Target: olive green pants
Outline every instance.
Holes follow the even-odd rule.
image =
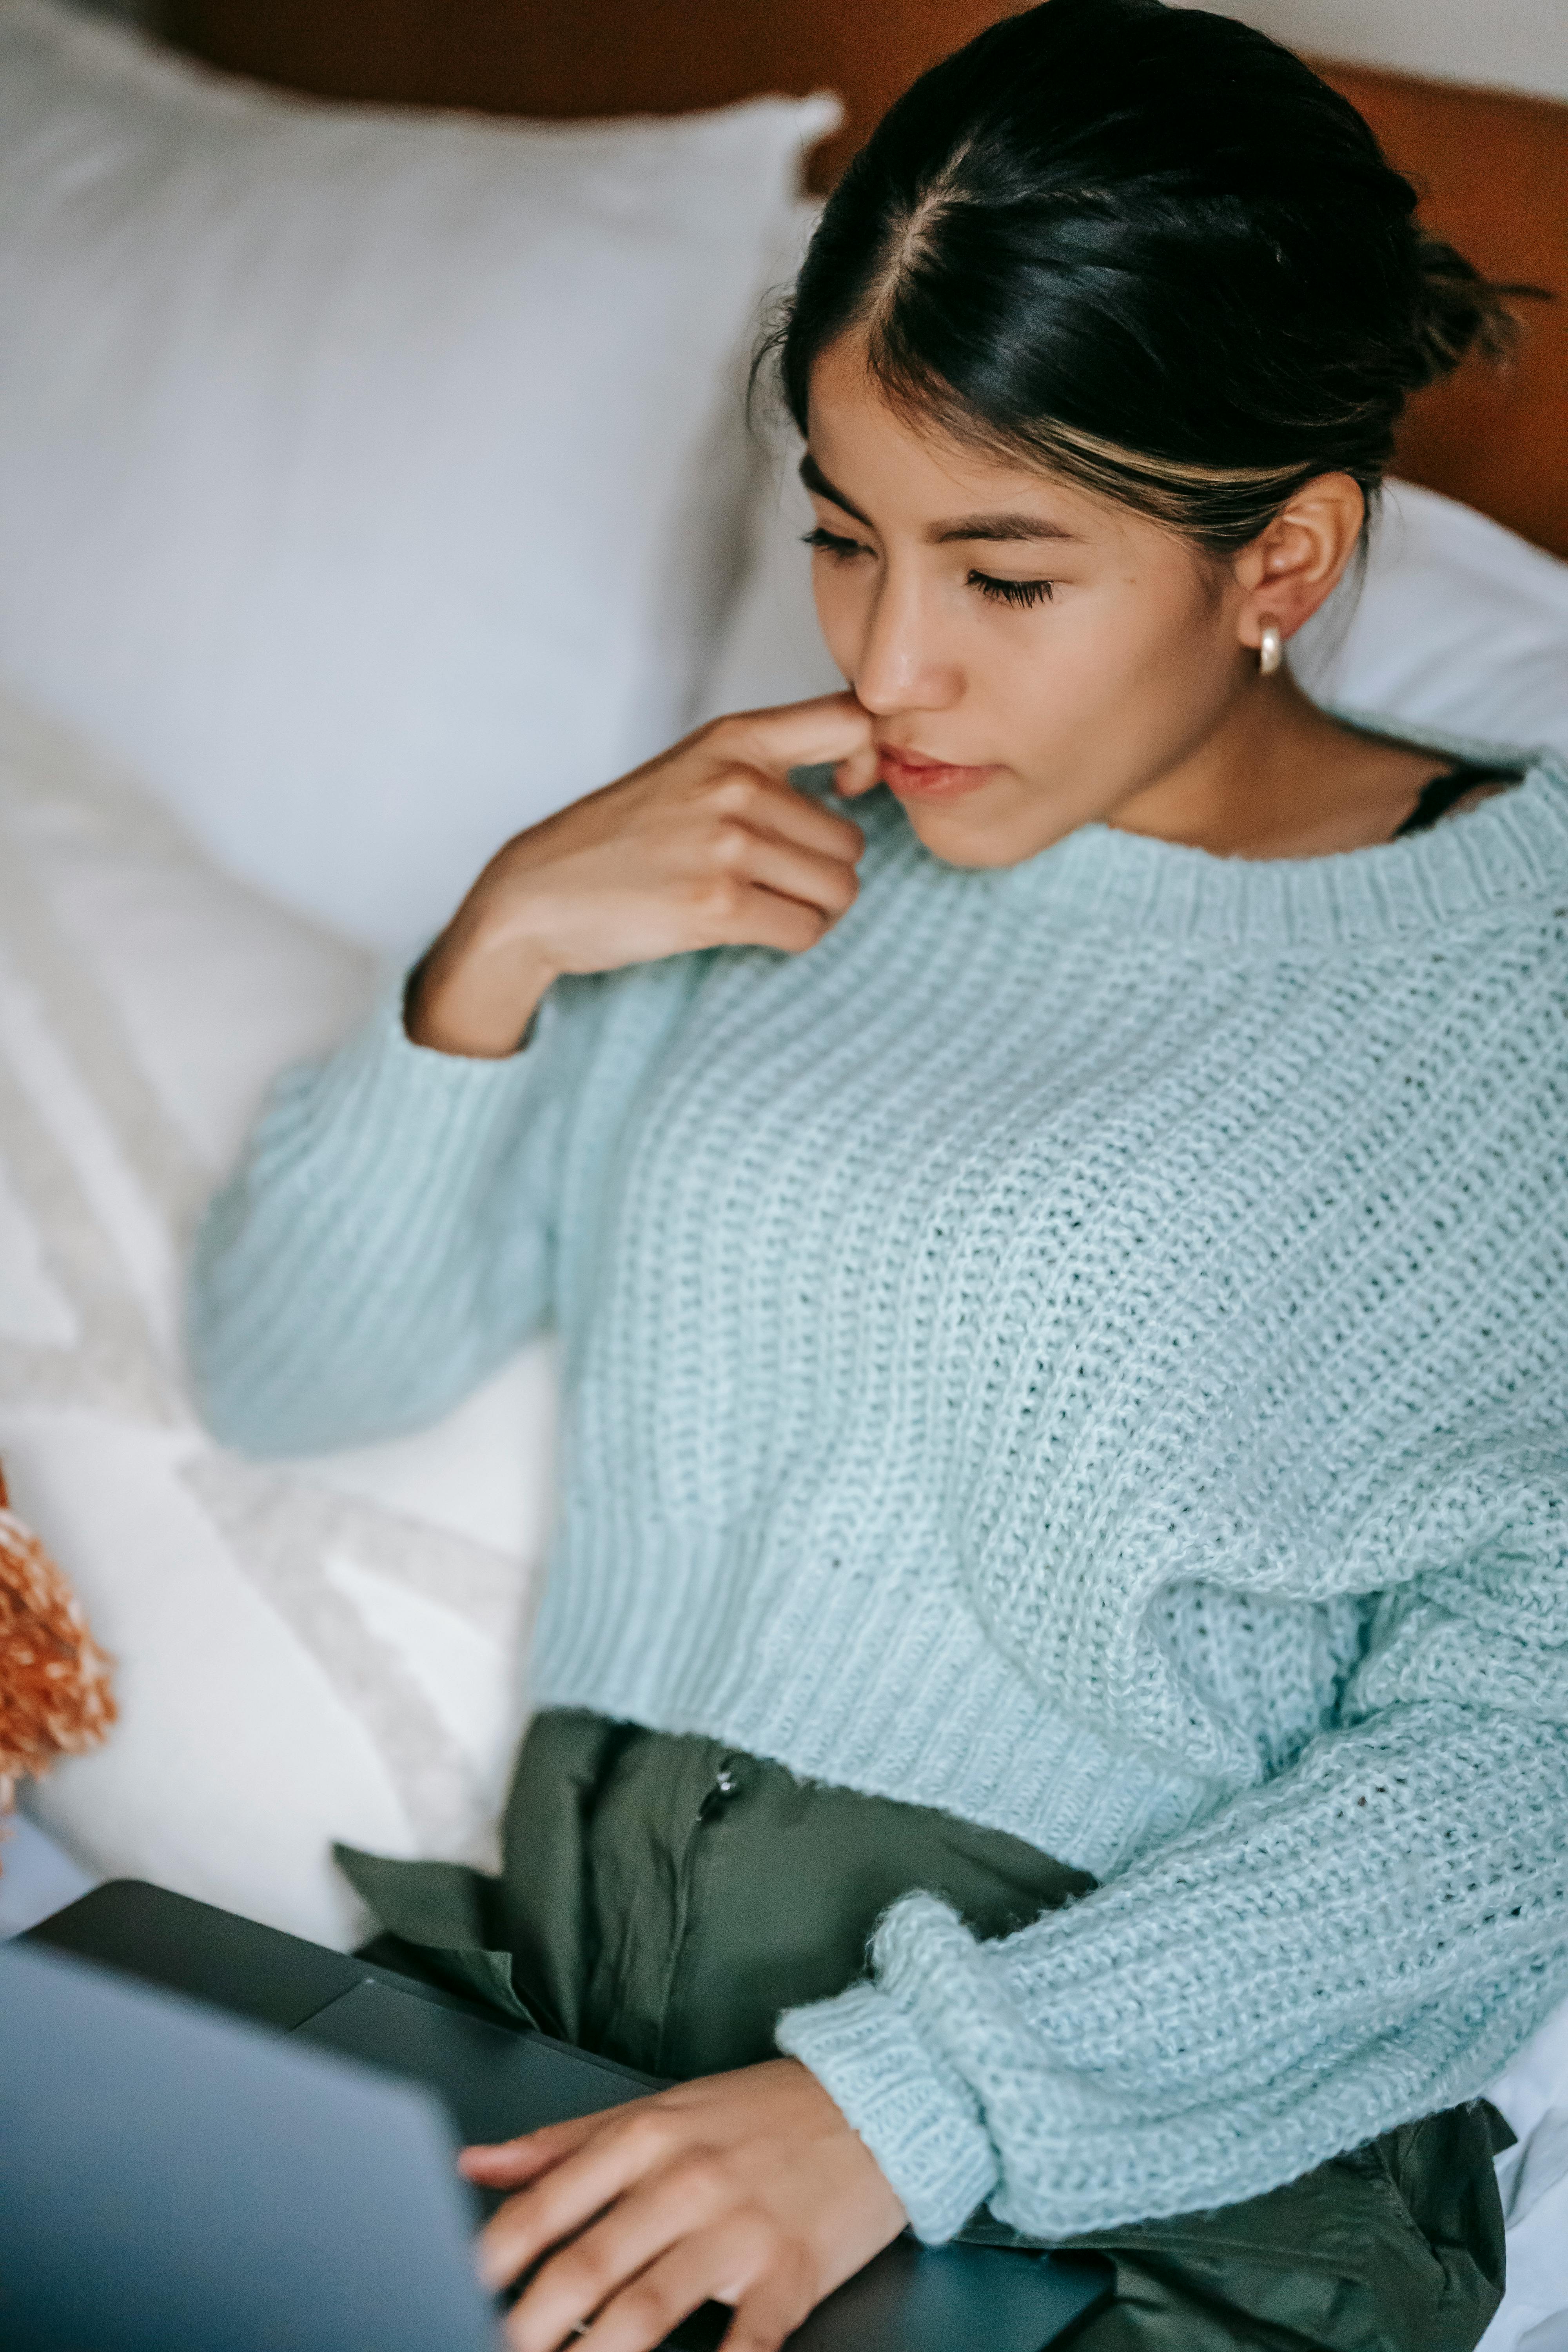
[[[798,1780],[785,1769],[701,1738],[654,1733],[563,1709],[536,1718],[520,1755],[507,1811],[500,1878],[447,1864],[395,1863],[339,1848],[339,1861],[388,1933],[373,1948],[388,1959],[476,1990],[512,2018],[658,2076],[686,2079],[773,2056],[773,2024],[784,2008],[835,1993],[865,1973],[867,1943],[877,1916],[898,1895],[918,1886],[947,1899],[980,1937],[1005,1935],[1094,1884],[1018,1840],[933,1811]],[[1504,2236],[1492,2157],[1512,2137],[1493,2109],[1479,2102],[1393,2131],[1283,2188],[1233,2207],[1099,2232],[1070,2242],[1104,2251],[1116,2265],[1116,2301],[1074,2341],[1104,2352],[1470,2352],[1501,2296]],[[962,2235],[999,2243],[1028,2243],[982,2211]]]

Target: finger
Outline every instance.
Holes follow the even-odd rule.
[[[795,898],[836,920],[854,901],[859,886],[853,866],[737,824],[727,827],[714,852],[721,869],[784,898]]]
[[[791,2334],[804,2323],[813,2306],[813,2298],[792,2278],[764,2277],[754,2290],[737,2304],[731,2323],[721,2341],[720,2352],[777,2352]]]
[[[775,2242],[774,2233],[761,2215],[734,2212],[722,2222],[687,2236],[613,2295],[581,2338],[568,2339],[584,2352],[653,2352],[683,2320],[708,2300],[731,2300],[722,2291],[724,2284],[744,2278],[747,2291],[760,2279]],[[773,2340],[768,2352],[775,2352],[792,2326],[798,2325],[810,2307],[809,2295],[796,2294],[795,2315]],[[519,2352],[538,2352],[528,2337],[512,2334],[508,2339]]]
[[[783,778],[792,767],[841,761],[870,743],[871,720],[852,692],[847,691],[770,709],[731,715],[714,722],[705,732],[709,748],[726,760],[736,760]]]
[[[826,807],[820,799],[754,769],[742,768],[723,776],[712,793],[712,804],[721,815],[741,820],[756,831],[774,834],[819,854],[853,865],[864,851],[865,836],[858,824]]]
[[[709,945],[763,946],[797,954],[816,944],[837,919],[801,900],[731,877],[722,877],[707,895],[704,926]]]
[[[857,797],[872,788],[879,781],[880,761],[874,744],[869,744],[837,763],[835,775],[835,788],[841,799]]]
[[[547,2352],[569,2338],[620,2289],[685,2237],[695,2233],[733,2201],[733,2189],[717,2158],[698,2150],[630,2192],[540,2269],[515,2306],[513,2341],[527,2352]]]
[[[519,2276],[552,2245],[574,2233],[641,2179],[668,2161],[672,2152],[669,2125],[644,2107],[596,2132],[582,2148],[540,2176],[489,2219],[475,2243],[481,2277],[494,2289]]]
[[[556,2164],[585,2144],[605,2123],[604,2111],[596,2115],[542,2128],[512,2140],[496,2144],[473,2144],[461,2150],[458,2166],[465,2177],[485,2184],[500,2187],[517,2185]]]

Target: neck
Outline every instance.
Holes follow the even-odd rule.
[[[1317,709],[1283,668],[1270,678],[1249,678],[1215,730],[1194,751],[1154,783],[1142,787],[1103,821],[1117,829],[1193,846],[1224,856],[1268,857],[1321,855],[1385,841],[1412,804],[1422,782],[1447,764],[1443,759],[1361,734]]]

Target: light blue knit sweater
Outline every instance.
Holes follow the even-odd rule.
[[[200,1243],[191,1328],[200,1393],[219,1434],[257,1452],[331,1447],[428,1421],[552,1316],[563,1338],[563,1508],[534,1652],[533,1698],[727,1740],[811,1776],[989,1822],[1098,1875],[1100,1889],[1004,1940],[979,1944],[936,1898],[911,1894],[882,1920],[867,1983],[784,2016],[778,2042],[813,2069],[870,2145],[925,2239],[948,2236],[981,2200],[1030,2232],[1063,2235],[1259,2193],[1394,2124],[1479,2093],[1568,1983],[1568,773],[1542,759],[1522,786],[1400,843],[1304,861],[1244,862],[1093,824],[1009,870],[958,871],[931,857],[882,791],[854,809],[868,834],[858,904],[807,955],[719,950],[555,985],[525,1052],[495,1064],[413,1047],[393,1004],[331,1061],[287,1077]]]

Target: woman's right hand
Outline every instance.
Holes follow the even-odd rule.
[[[790,768],[833,762],[845,790],[863,790],[876,776],[871,719],[849,693],[715,720],[628,775],[570,805],[511,839],[489,863],[419,969],[406,1008],[406,1030],[416,1043],[461,1055],[499,1058],[516,1051],[547,988],[559,974],[599,971],[717,945],[763,945],[795,953],[815,944],[854,901],[863,835],[855,824],[794,790],[785,780]]]

